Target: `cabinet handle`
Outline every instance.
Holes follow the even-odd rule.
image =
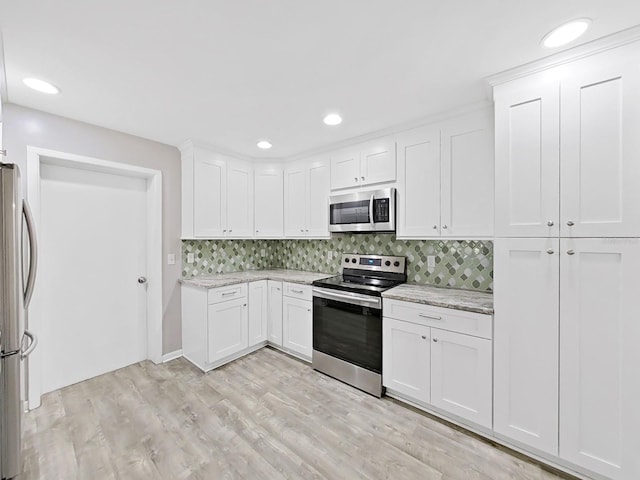
[[[552,220],[548,220],[546,224],[547,224],[547,226],[551,227],[555,224],[554,223]]]
[[[437,228],[437,225],[433,225],[433,229],[436,230],[437,230],[438,226]]]
[[[547,249],[546,252],[546,253],[550,254],[554,254],[554,250],[550,248],[551,249]]]
[[[437,338],[433,338],[433,342],[438,342],[438,339]]]
[[[428,338],[424,335],[422,335],[421,337],[422,339],[426,339]]]
[[[574,255],[575,253],[575,251],[571,249],[570,249],[565,252],[569,255]]]
[[[572,226],[574,225],[574,222],[570,220],[566,222],[567,226],[571,227]]]
[[[232,291],[234,292],[226,292],[222,293],[222,296],[225,296],[234,295],[238,292],[236,291]]]
[[[303,290],[299,290],[291,289],[291,292],[301,294],[303,293]]]
[[[418,314],[418,315],[423,318],[431,319],[436,320],[442,320],[442,318],[438,316],[433,316],[421,313]]]
[[[448,228],[447,225],[442,225],[444,226],[441,228],[446,229]]]

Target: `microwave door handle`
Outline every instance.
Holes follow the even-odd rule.
[[[27,308],[30,302],[33,292],[35,281],[38,257],[38,251],[35,233],[35,228],[33,216],[27,202],[23,200],[23,212],[28,233],[29,241],[29,258],[30,262],[24,297],[24,307]]]
[[[372,194],[370,198],[369,205],[369,212],[370,222],[371,226],[374,226],[375,222],[374,217],[374,194]]]

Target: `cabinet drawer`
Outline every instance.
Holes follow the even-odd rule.
[[[383,299],[383,316],[406,321],[422,325],[431,326],[446,330],[467,334],[488,339],[492,339],[492,316],[478,313],[438,307],[421,304],[390,299]]]
[[[244,297],[248,296],[247,295],[247,286],[246,282],[241,284],[231,285],[230,286],[214,288],[208,290],[208,304],[212,304]]]
[[[312,287],[309,285],[304,285],[293,283],[283,282],[284,295],[290,297],[297,298],[309,301],[312,301]]]

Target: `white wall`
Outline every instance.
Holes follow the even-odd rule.
[[[26,170],[27,146],[38,147],[161,170],[163,175],[163,232],[163,353],[169,353],[181,348],[181,304],[178,280],[181,273],[180,213],[181,209],[181,177],[180,154],[175,147],[92,125],[11,104],[4,104],[2,115],[3,143],[7,153],[6,161],[16,163],[21,167],[24,191],[26,192]],[[176,253],[176,265],[166,265],[167,253]]]

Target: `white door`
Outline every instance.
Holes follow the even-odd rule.
[[[307,208],[307,180],[306,169],[302,166],[297,166],[284,171],[284,222],[285,236],[290,237],[296,237],[305,236]]]
[[[267,340],[268,305],[268,296],[267,279],[249,283],[249,346],[256,345]]]
[[[383,322],[383,386],[426,404],[430,402],[430,390],[431,380],[430,376],[431,364],[431,338],[430,327],[384,317]]]
[[[631,480],[640,478],[640,458],[638,445],[640,392],[640,305],[638,298],[640,291],[640,239],[561,239],[561,253],[560,396],[560,457],[610,478]]]
[[[561,236],[585,237],[620,236],[640,237],[640,133],[640,69],[640,46],[636,43],[614,51],[610,51],[572,63],[561,83],[561,129],[562,139],[561,162]]]
[[[397,236],[402,238],[413,237],[427,237],[440,236],[440,131],[432,128],[419,128],[402,134],[397,138],[398,160],[398,181],[399,221],[397,227]]]
[[[255,238],[279,238],[283,236],[284,212],[283,173],[282,169],[255,169],[254,200]]]
[[[291,351],[300,355],[309,360],[312,354],[312,306],[311,302],[294,298],[283,297],[283,346]]]
[[[282,346],[283,307],[283,301],[282,282],[278,281],[268,280],[268,341],[278,346]]]
[[[494,91],[495,107],[495,235],[505,237],[541,237],[558,235],[559,213],[559,84],[552,72],[543,72],[496,87]]]
[[[197,149],[194,155],[194,180],[193,184],[194,194],[193,205],[194,237],[220,237],[225,233],[227,220],[226,215],[226,162],[218,156],[205,150]]]
[[[488,428],[492,428],[492,340],[431,328],[431,404],[458,416]]]
[[[441,191],[442,203],[441,208],[442,236],[461,238],[492,235],[494,219],[493,211],[494,191],[494,148],[493,117],[487,110],[463,117],[454,119],[444,125],[441,132],[442,153],[441,158]]]
[[[42,164],[41,169],[41,222],[39,236],[41,247],[41,264],[37,286],[42,308],[41,346],[42,360],[42,386],[45,393],[146,359],[146,285],[137,283],[138,277],[146,275],[146,180],[85,170]]]
[[[239,299],[222,302],[215,304],[209,305],[207,311],[207,346],[207,362],[212,363],[239,352],[248,347],[248,311],[247,298],[239,298]]]
[[[386,182],[392,182],[396,180],[396,144],[394,140],[390,138],[383,138],[361,145],[360,184],[365,185]]]
[[[306,236],[314,238],[329,238],[328,224],[329,220],[329,164],[325,161],[314,161],[309,165],[307,177],[308,184],[307,189],[308,196],[307,201],[307,216],[305,232]]]
[[[331,159],[331,163],[330,186],[332,190],[357,186],[361,185],[360,174],[360,153],[358,149],[353,147],[333,152]]]
[[[227,235],[233,237],[252,237],[254,228],[253,225],[253,196],[254,192],[253,185],[253,171],[250,166],[230,161],[227,165],[227,199],[226,203],[227,207]]]
[[[530,239],[494,239],[494,272],[494,430],[499,434],[553,455],[558,454],[558,401],[559,337],[559,240],[550,238],[534,238]]]

